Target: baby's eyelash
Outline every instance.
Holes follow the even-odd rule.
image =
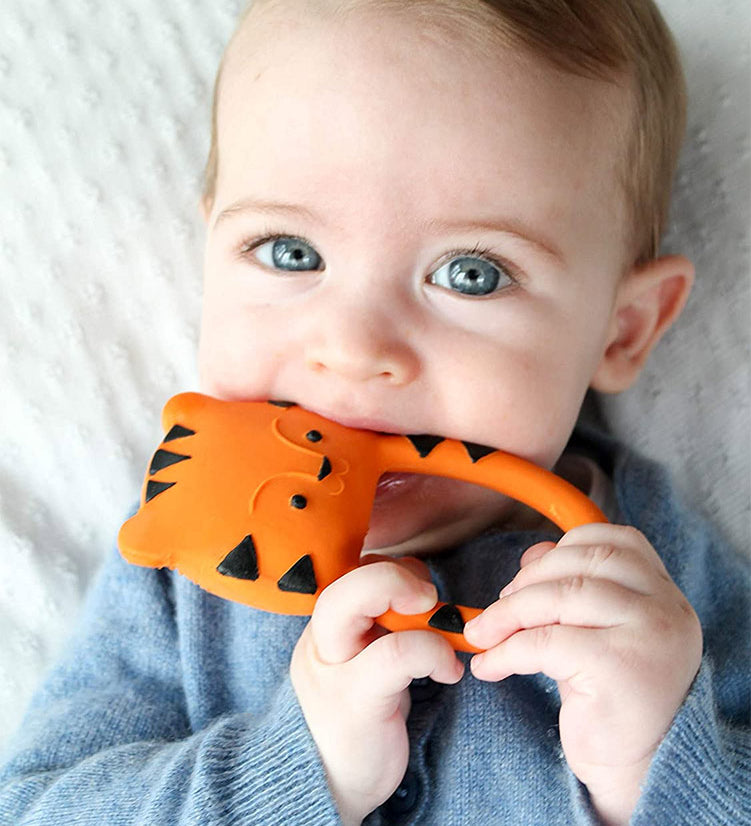
[[[261,234],[246,238],[236,247],[236,257],[242,260],[247,259],[249,253],[266,243],[275,241],[284,238],[297,238],[315,249],[313,244],[305,237],[300,234],[280,231],[264,230]]]
[[[522,276],[520,269],[515,265],[506,259],[499,256],[492,250],[478,243],[470,249],[455,249],[442,256],[440,264],[444,264],[454,258],[459,257],[476,257],[483,258],[501,269],[505,272],[515,281],[520,281]]]

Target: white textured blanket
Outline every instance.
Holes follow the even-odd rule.
[[[33,687],[70,630],[87,584],[137,493],[145,462],[159,436],[158,417],[162,402],[175,391],[195,388],[194,359],[200,296],[201,228],[196,204],[208,138],[209,99],[215,67],[242,0],[119,0],[3,0],[0,10],[0,339],[0,745],[17,722]],[[746,0],[664,0],[663,5],[682,45],[691,95],[689,132],[666,249],[684,251],[697,263],[698,283],[683,320],[663,344],[638,386],[621,398],[607,400],[607,416],[618,434],[677,469],[687,496],[745,548],[749,548],[750,467],[749,322],[749,42],[751,6]]]

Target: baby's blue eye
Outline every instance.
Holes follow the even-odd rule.
[[[313,247],[301,238],[288,236],[282,236],[267,241],[257,246],[253,252],[260,263],[272,268],[290,271],[313,271],[321,269],[323,261],[320,256]]]
[[[430,274],[429,280],[432,284],[470,296],[485,296],[513,283],[513,279],[503,268],[483,258],[472,256],[458,256],[447,262]]]

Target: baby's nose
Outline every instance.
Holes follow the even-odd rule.
[[[327,316],[315,330],[311,331],[305,353],[306,367],[316,373],[330,373],[351,381],[360,382],[379,379],[396,386],[410,383],[419,373],[419,358],[415,348],[411,331],[392,317],[375,309],[369,310],[365,307],[343,307]]]

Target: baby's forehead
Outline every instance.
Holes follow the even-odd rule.
[[[425,35],[425,29],[413,26],[397,41],[401,19],[381,18],[376,29],[370,20],[348,18],[329,21],[295,19],[295,24],[275,32],[276,16],[245,19],[246,29],[234,45],[227,63],[219,115],[220,153],[233,140],[238,175],[249,144],[269,150],[273,143],[276,158],[284,148],[295,163],[310,163],[333,172],[334,161],[353,161],[359,151],[372,168],[394,169],[405,165],[398,149],[419,153],[404,174],[427,174],[429,160],[448,173],[447,160],[453,159],[453,165],[480,175],[520,133],[549,136],[550,144],[514,142],[514,149],[531,168],[551,167],[550,146],[559,148],[564,141],[589,162],[589,166],[605,178],[612,169],[616,132],[608,124],[608,116],[620,111],[620,95],[612,84],[571,75],[543,64],[512,46],[497,46],[491,55],[476,54],[473,42],[458,42],[448,57],[443,43]],[[330,149],[334,144],[346,147],[350,155],[332,159]],[[283,122],[291,133],[278,133]],[[345,130],[355,142],[345,143]],[[603,87],[602,102],[596,87]],[[427,143],[417,145],[418,136]]]
[[[501,17],[486,4],[467,0],[414,0],[410,2],[399,0],[350,0],[343,2],[323,0],[255,0],[240,19],[226,50],[224,64],[230,65],[237,60],[242,65],[256,53],[262,54],[279,39],[311,34],[325,30],[333,33],[346,31],[361,36],[367,36],[375,42],[382,36],[392,41],[419,39],[426,44],[431,43],[446,49],[445,57],[448,62],[476,54],[478,58],[490,54],[496,46],[512,42],[513,38],[504,30]],[[326,43],[322,40],[319,48],[326,49]]]
[[[253,0],[241,15],[229,45],[262,30],[273,37],[273,32],[303,30],[312,24],[335,25],[354,20],[366,21],[368,28],[375,32],[384,28],[384,21],[393,21],[404,35],[417,32],[447,49],[446,60],[451,61],[460,56],[459,52],[467,50],[481,58],[500,46],[509,46],[537,57],[540,61],[572,72],[602,79],[617,79],[623,75],[624,55],[632,46],[624,42],[625,33],[609,22],[609,10],[592,5],[573,28],[570,3],[546,4],[520,4],[515,0],[488,2],[484,0]],[[552,26],[558,30],[554,34],[545,30]]]
[[[500,26],[479,26],[477,17],[459,9],[471,4],[415,1],[413,6],[423,8],[420,14],[409,3],[360,0],[338,5],[324,0],[318,2],[279,0],[265,0],[254,4],[240,22],[226,52],[217,85],[217,110],[221,106],[224,88],[232,86],[232,106],[247,107],[252,100],[251,87],[299,69],[301,52],[311,61],[301,81],[310,89],[312,76],[321,80],[314,87],[323,91],[339,88],[356,72],[371,72],[371,94],[378,97],[380,85],[400,72],[406,85],[427,87],[445,84],[446,94],[457,95],[456,86],[445,79],[466,69],[480,82],[498,75],[500,89],[508,75],[520,72],[540,79],[543,85],[554,86],[580,110],[582,117],[602,122],[602,134],[617,155],[622,153],[631,106],[628,98],[632,96],[630,84],[569,72],[505,33]],[[451,14],[439,14],[440,7],[450,8]],[[485,3],[474,3],[474,8],[487,7]],[[485,12],[486,16],[498,17],[497,13]],[[468,86],[461,94],[472,93]],[[346,4],[347,14],[340,12]]]
[[[492,4],[473,0],[301,0],[255,0],[242,16],[225,52],[217,81],[217,95],[221,92],[223,76],[253,66],[259,74],[270,61],[284,59],[275,47],[278,42],[298,37],[298,44],[319,55],[340,49],[336,36],[362,44],[357,62],[371,58],[374,66],[385,49],[404,59],[407,67],[412,53],[434,53],[436,77],[444,70],[469,64],[483,65],[483,71],[505,73],[509,61],[522,63],[536,75],[555,74],[571,81],[568,86],[584,79],[592,82],[582,96],[588,100],[601,95],[599,104],[613,121],[627,120],[633,109],[633,82],[626,72],[613,66],[587,61],[556,47],[546,48],[543,41],[533,43],[517,21],[511,21]],[[326,63],[316,64],[316,72],[324,71]]]
[[[338,48],[330,37],[316,37],[322,32],[333,38],[337,33],[374,43],[381,41],[381,48],[401,41],[411,44],[410,49],[427,50],[433,49],[447,67],[484,63],[502,53],[504,60],[518,60],[534,67],[535,74],[554,73],[601,81],[626,96],[631,94],[630,83],[622,72],[603,66],[595,68],[585,62],[577,66],[576,59],[568,58],[555,49],[544,49],[538,44],[531,46],[526,35],[489,4],[472,0],[354,0],[335,2],[328,0],[255,0],[242,16],[226,49],[219,71],[220,76],[256,64],[260,67],[272,56],[277,42],[297,35],[307,48],[325,52]],[[374,49],[371,53],[375,63],[379,54]],[[503,73],[503,65],[497,65],[494,70]],[[365,51],[358,56],[367,59],[369,52]]]

